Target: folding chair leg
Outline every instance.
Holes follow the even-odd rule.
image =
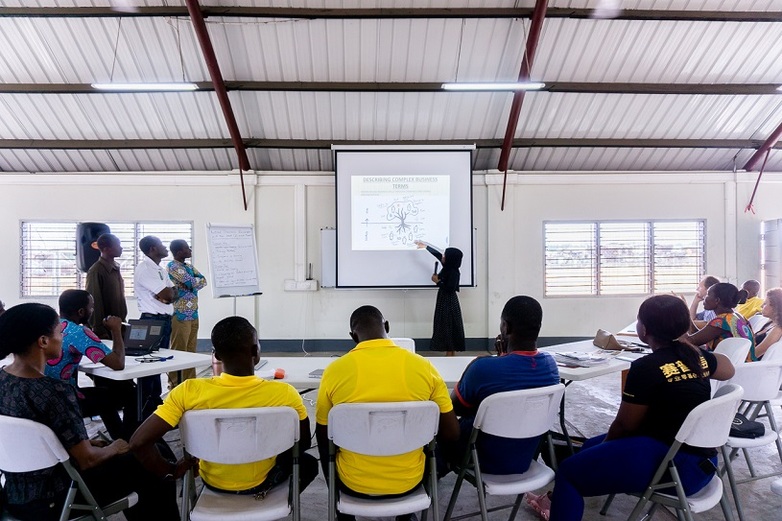
[[[488,521],[488,514],[486,504],[486,500],[484,487],[482,482],[482,478],[479,466],[477,463],[474,467],[474,471],[476,483],[475,484],[478,494],[478,498],[482,521]],[[474,455],[473,461],[477,461],[477,459]]]
[[[190,500],[191,484],[190,479],[192,470],[188,470],[185,475],[183,479],[183,484],[181,504],[180,521],[188,521],[189,517],[190,505]]]
[[[63,505],[63,509],[60,516],[60,521],[67,521],[70,516],[71,507],[75,498],[77,490],[76,483],[72,481]]]
[[[546,435],[546,439],[548,447],[549,455],[551,464],[551,468],[556,472],[557,470],[558,464],[553,443],[553,437],[551,431],[548,431]]]
[[[763,405],[765,409],[768,419],[770,425],[774,432],[779,432],[777,424],[770,404],[767,400]],[[780,460],[782,463],[782,443],[778,435],[775,442]]]
[[[458,473],[445,515],[444,520],[442,521],[450,521],[460,490],[464,480],[464,475],[466,472],[466,468],[467,467],[463,466]],[[439,521],[435,519],[434,521]]]
[[[647,491],[639,500],[631,513],[628,518],[628,521],[637,521],[640,517],[641,513],[645,507],[648,502],[647,494],[651,497],[651,491]]]
[[[514,520],[521,505],[524,495],[525,494],[519,494],[517,497],[513,507],[510,515],[508,521],[514,521]]]
[[[723,487],[723,493],[720,502],[724,517],[726,521],[734,521],[731,508],[726,495]]]
[[[605,516],[615,496],[615,494],[610,494],[607,498],[603,505],[603,506],[599,513]]]
[[[723,455],[724,465],[724,470],[727,474],[729,483],[736,507],[739,520],[743,521],[743,513],[737,488],[732,468],[730,456],[725,446],[721,446],[721,450]]]

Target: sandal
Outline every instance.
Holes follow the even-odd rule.
[[[526,496],[526,501],[544,521],[548,521],[549,520],[551,504],[551,491],[538,495],[527,493]]]

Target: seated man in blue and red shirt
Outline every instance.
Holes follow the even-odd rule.
[[[536,300],[527,296],[515,296],[506,303],[501,316],[500,332],[495,343],[498,356],[477,358],[466,369],[452,394],[453,409],[460,418],[461,437],[457,443],[443,446],[443,455],[450,463],[459,464],[467,448],[475,415],[481,402],[490,395],[501,392],[534,388],[558,384],[560,380],[555,360],[550,354],[537,351],[537,340],[542,322],[542,308]],[[520,440],[498,437],[482,433],[476,440],[481,470],[486,473],[503,475],[523,473],[528,469],[539,442],[539,437]],[[446,470],[440,461],[440,475]]]
[[[69,382],[75,388],[83,416],[100,415],[109,434],[114,439],[128,439],[138,425],[136,407],[135,389],[132,382],[110,382],[110,386],[101,385],[105,379],[96,380],[96,387],[78,388],[78,366],[84,356],[94,363],[101,363],[114,370],[122,370],[125,366],[124,344],[121,331],[122,325],[121,320],[115,316],[106,317],[103,322],[112,335],[114,347],[110,348],[99,339],[87,324],[95,306],[93,298],[86,290],[66,290],[59,296],[59,303],[63,341],[61,357],[47,361],[45,369],[46,376]],[[119,418],[118,409],[124,409],[124,421]]]

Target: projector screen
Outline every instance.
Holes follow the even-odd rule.
[[[418,250],[414,241],[419,240],[430,244],[441,251],[448,247],[458,247],[463,253],[460,282],[462,286],[474,286],[471,153],[475,146],[459,146],[439,149],[425,148],[400,148],[378,149],[335,147],[337,228],[336,288],[433,287],[431,279],[436,259],[425,250]]]

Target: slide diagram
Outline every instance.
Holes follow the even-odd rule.
[[[408,250],[416,247],[413,241],[420,240],[440,245],[448,244],[450,217],[450,176],[354,176],[352,182],[352,250]]]

